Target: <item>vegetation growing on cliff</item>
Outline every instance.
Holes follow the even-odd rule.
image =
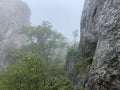
[[[76,63],[78,64],[76,64],[78,68],[79,67],[83,69],[83,70],[87,69],[87,66],[92,64],[92,57],[87,57],[89,58],[82,59],[78,59]]]
[[[86,74],[88,71],[90,66],[91,66],[93,58],[91,57],[86,58],[82,58],[80,57],[80,53],[78,53],[78,52],[72,45],[68,50],[67,56],[66,59],[67,60],[66,63],[66,67],[67,71],[66,69],[67,75],[72,82],[72,85],[76,87],[72,87],[75,89],[73,90],[84,90],[84,82],[83,82],[78,85],[75,84],[78,83],[80,79],[82,79],[86,77],[87,77]]]

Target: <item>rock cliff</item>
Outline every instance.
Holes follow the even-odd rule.
[[[0,16],[0,69],[3,70],[5,69],[7,65],[9,60],[8,61],[7,57],[14,48],[17,47],[21,46],[22,44],[26,42],[25,39],[26,37],[25,36],[21,36],[19,33],[20,30],[23,25],[27,25],[31,23],[29,22],[30,16],[30,10],[28,6],[23,2],[20,0],[0,0],[0,13],[1,11]]]
[[[89,57],[93,57],[92,64],[87,67],[87,72],[82,75],[81,74],[81,68],[78,69],[79,72],[76,75],[72,80],[73,82],[75,79],[75,85],[77,85],[84,84],[85,90],[120,90],[120,0],[85,0],[85,2],[83,12],[81,19],[81,38],[78,51],[79,52],[79,56],[84,60],[84,59]],[[77,64],[77,62],[75,63],[76,60],[74,58],[72,62],[73,62],[74,68]],[[74,71],[72,71],[67,73],[69,74],[68,75],[72,73],[73,75]],[[68,65],[69,67],[71,66],[69,65]],[[84,75],[84,79],[83,77]]]

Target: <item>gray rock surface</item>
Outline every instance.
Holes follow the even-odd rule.
[[[80,55],[83,57],[93,56],[93,61],[89,72],[88,73],[88,78],[86,82],[85,83],[85,90],[120,90],[120,0],[86,0],[83,12],[81,24],[81,38],[80,47],[79,51],[83,54]]]
[[[97,43],[97,45],[94,56],[92,65],[88,74],[88,79],[86,85],[86,90],[120,90],[120,0],[102,0],[105,2],[102,4],[98,3],[101,5],[102,5],[102,9],[100,10],[99,14],[96,19],[97,21],[96,23],[95,21],[96,29],[98,32],[99,30],[99,35]],[[100,0],[96,0],[97,3]],[[92,0],[90,1],[94,3]]]
[[[81,69],[79,69],[79,74],[78,72],[75,78],[77,83],[74,84],[79,85],[83,83],[81,82],[84,82],[85,90],[120,90],[120,0],[85,0],[85,3],[82,16],[81,19],[81,34],[80,43],[78,51],[79,51],[79,56],[84,59],[85,58],[92,56],[93,58],[92,65],[90,66],[86,75],[87,77],[83,78],[83,75],[81,75]],[[73,64],[70,64],[75,66],[77,63]],[[78,75],[79,77],[79,78],[77,77]]]
[[[0,16],[0,69],[4,70],[5,69],[7,65],[9,60],[8,59],[7,57],[13,49],[20,46],[26,42],[27,38],[25,36],[21,36],[20,32],[19,34],[21,28],[22,28],[23,25],[28,25],[31,23],[29,22],[30,16],[30,10],[28,6],[23,1],[19,0],[0,0],[0,13],[1,11]]]

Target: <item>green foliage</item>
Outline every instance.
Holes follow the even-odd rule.
[[[31,42],[32,43],[36,43],[33,45],[35,45],[34,47],[35,51],[42,54],[44,58],[45,57],[46,59],[50,59],[51,56],[55,54],[55,49],[59,47],[65,47],[66,43],[65,38],[62,34],[55,31],[53,29],[50,23],[48,22],[43,22],[42,25],[36,26],[38,27],[25,27],[23,28],[21,33],[22,33],[28,36],[28,37]]]
[[[64,58],[66,54],[64,54],[65,52],[64,48],[65,49],[67,45],[67,43],[65,37],[60,33],[59,33],[54,30],[53,29],[50,23],[45,21],[46,22],[44,22],[40,25],[35,27],[31,26],[24,26],[21,30],[21,34],[23,34],[28,37],[29,41],[29,43],[27,45],[23,46],[22,47],[18,49],[13,51],[10,56],[10,63],[13,62],[11,63],[16,63],[16,61],[21,60],[25,56],[31,54],[39,54],[43,56],[47,61],[49,63],[53,61],[53,62],[57,62],[58,60],[61,61],[65,60],[65,58]]]
[[[69,65],[70,63],[74,63],[76,65],[73,65],[73,67],[71,71],[69,72],[69,76],[73,82],[74,83],[78,81],[76,77],[78,77],[78,74],[81,78],[85,77],[83,76],[86,75],[86,71],[87,72],[89,68],[88,68],[92,63],[92,59],[93,61],[92,57],[85,58],[81,58],[80,55],[81,54],[77,51],[76,50],[74,47],[75,46],[72,46],[68,48],[68,50],[66,60],[67,60],[66,63],[66,70],[68,68],[69,70]],[[84,88],[81,84],[79,87],[73,87],[73,90],[84,90]]]
[[[48,87],[48,90],[71,90],[71,86],[70,81],[66,78],[62,76],[58,77],[56,77],[52,78],[52,81],[51,79]]]
[[[62,34],[55,31],[53,29],[50,23],[48,22],[44,22],[40,25],[35,27],[31,26],[26,26],[22,28],[21,34],[23,34],[29,38],[28,43],[20,48],[15,49],[10,55],[9,58],[10,59],[9,61],[10,67],[9,65],[7,71],[3,72],[0,72],[0,90],[71,90],[71,86],[70,82],[65,76],[64,68],[64,64],[65,60],[67,43],[65,38]]]
[[[8,67],[8,70],[5,72],[1,72],[0,75],[1,79],[0,77],[0,90],[71,90],[69,89],[71,85],[70,86],[70,82],[66,77],[65,79],[64,75],[60,69],[59,71],[59,67],[55,66],[56,65],[47,64],[46,60],[40,56],[36,55],[31,55],[24,58],[24,59],[14,65]]]
[[[45,78],[47,77],[47,73],[46,69],[47,69],[45,62],[46,63],[44,59],[40,57],[39,59],[38,56],[34,55],[31,56],[29,56],[24,59],[20,62],[15,65],[8,67],[8,71],[5,74],[7,75],[4,77],[6,80],[6,81],[4,80],[3,82],[6,88],[9,88],[6,90],[19,90],[21,87],[21,90],[33,90],[35,87],[35,90],[39,90],[37,89],[39,88],[45,83],[39,81],[46,79]]]
[[[40,25],[35,27],[31,26],[26,26],[22,28],[21,34],[23,34],[28,37],[28,44],[14,50],[13,51],[10,55],[9,58],[10,59],[9,62],[10,66],[8,66],[8,68],[6,72],[0,72],[0,90],[70,90],[71,86],[70,81],[65,77],[64,72],[65,74],[64,69],[65,53],[67,45],[65,38],[63,35],[53,30],[53,29],[50,23],[48,22],[44,22]]]
[[[75,50],[73,46],[70,46],[67,51],[66,59],[68,63],[69,59],[70,61],[71,56],[77,57],[77,53],[78,54],[76,50]]]
[[[76,64],[74,68],[74,72],[75,76],[78,74],[83,75],[87,72],[88,68],[88,66],[92,64],[92,59],[93,61],[92,57],[89,57],[85,59],[80,59],[76,60]]]
[[[78,66],[82,68],[83,68],[87,69],[85,68],[92,63],[92,57],[89,57],[85,59],[78,60],[77,65]]]
[[[77,90],[84,90],[84,87],[80,85]]]
[[[72,90],[84,90],[84,87],[81,85],[77,87],[76,86],[72,88],[74,89]]]

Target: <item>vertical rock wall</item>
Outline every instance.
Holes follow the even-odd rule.
[[[97,45],[94,56],[92,65],[88,74],[88,77],[86,85],[86,90],[120,90],[120,0],[104,0],[104,4],[102,4],[102,8],[97,18],[97,22],[95,22],[96,26],[97,26],[96,28],[99,32],[100,36],[98,38]],[[90,1],[94,3],[92,0]]]
[[[30,24],[30,20],[29,22],[30,16],[30,10],[29,8],[23,1],[19,0],[0,0],[0,13],[1,11],[0,16],[0,69],[4,70],[6,67],[8,62],[8,58],[7,57],[10,53],[15,47],[19,47],[20,46],[26,42],[26,38],[25,36],[21,36],[19,33],[19,31],[23,25],[27,25]]]
[[[92,56],[93,58],[92,64],[87,68],[88,70],[87,69],[88,72],[81,75],[81,68],[79,68],[77,69],[78,73],[74,72],[75,68],[75,67],[77,64],[76,59],[70,60],[70,62],[68,62],[68,67],[72,67],[72,70],[68,70],[71,72],[67,72],[69,76],[72,75],[73,75],[74,78],[71,79],[74,85],[79,86],[84,83],[85,89],[86,90],[120,90],[120,0],[85,0],[85,2],[83,12],[81,19],[81,35],[79,47],[78,52],[79,50],[79,57],[81,57],[83,61],[84,59]],[[74,73],[76,73],[75,77],[74,74]],[[74,64],[74,68],[73,66]]]

